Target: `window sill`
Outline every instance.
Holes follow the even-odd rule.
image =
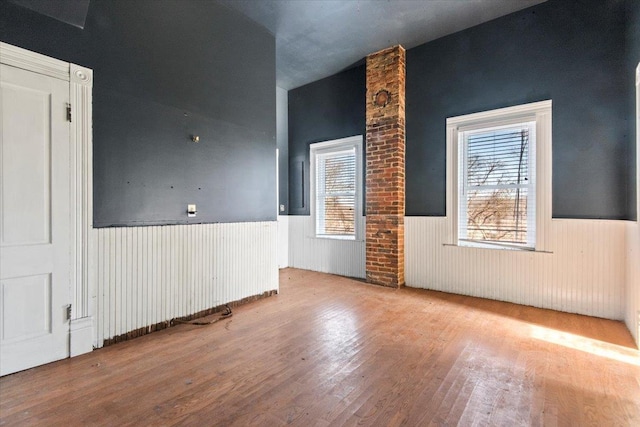
[[[551,254],[554,252],[542,250],[538,250],[534,248],[528,248],[512,246],[504,246],[496,244],[485,244],[477,242],[460,242],[456,244],[444,243],[443,246],[450,247],[469,248],[473,249],[488,250],[494,250],[514,252],[527,253],[534,253]]]
[[[361,242],[365,241],[363,239],[359,239],[353,236],[341,236],[321,235],[311,235],[306,237],[311,239],[332,240],[341,241],[356,242]]]

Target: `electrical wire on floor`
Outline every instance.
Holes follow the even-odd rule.
[[[226,303],[224,312],[217,318],[213,319],[209,321],[204,321],[192,320],[190,321],[177,319],[173,319],[173,322],[179,324],[185,324],[202,326],[209,325],[213,324],[230,317],[233,315],[231,307]]]

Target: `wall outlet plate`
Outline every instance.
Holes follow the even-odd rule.
[[[197,211],[196,206],[195,204],[188,204],[187,209],[188,218],[189,217],[194,217],[197,215]]]

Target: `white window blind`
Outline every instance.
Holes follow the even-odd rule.
[[[464,241],[515,246],[525,248],[535,248],[535,228],[536,222],[535,121],[506,126],[478,129],[459,133],[459,193],[459,210],[458,239]]]
[[[329,236],[353,238],[355,234],[356,224],[356,179],[357,161],[355,147],[316,154],[316,174],[315,193],[316,198],[315,205],[316,234],[320,236]]]

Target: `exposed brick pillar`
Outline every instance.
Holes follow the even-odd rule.
[[[369,55],[366,62],[366,79],[367,93],[366,116],[366,157],[367,161],[366,182],[366,277],[368,282],[391,287],[399,287],[405,284],[404,269],[404,225],[405,201],[405,49],[400,45]]]

